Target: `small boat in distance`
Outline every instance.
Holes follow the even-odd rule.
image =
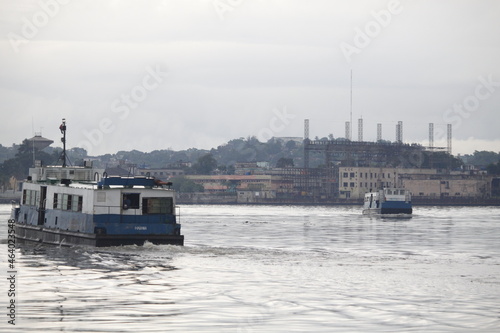
[[[62,154],[63,166],[43,166],[39,164],[29,170],[29,175],[23,184],[21,203],[13,208],[12,219],[15,226],[16,242],[34,242],[61,246],[82,245],[92,246],[143,245],[146,241],[156,244],[168,244],[183,245],[184,237],[180,232],[181,226],[178,222],[175,203],[175,192],[170,187],[171,183],[166,183],[152,177],[120,176],[109,176],[102,170],[93,168],[91,162],[85,162],[84,166],[66,166],[65,145]],[[64,120],[60,128],[63,135],[62,142],[65,143],[66,124]]]
[[[411,217],[412,209],[411,194],[409,190],[402,188],[385,188],[378,191],[366,193],[364,198],[363,215],[370,215],[395,216],[398,217]]]

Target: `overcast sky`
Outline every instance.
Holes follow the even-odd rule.
[[[273,136],[304,137],[304,119],[310,119],[310,137],[343,137],[350,114],[351,69],[353,74],[352,96],[353,140],[358,138],[358,118],[364,118],[364,141],[376,141],[378,122],[383,126],[382,139],[395,141],[395,123],[403,121],[403,141],[428,144],[429,122],[435,123],[435,146],[446,146],[446,123],[453,124],[453,153],[471,153],[475,150],[500,150],[500,0],[418,0],[385,1],[287,0],[166,0],[162,1],[0,0],[0,143],[9,146],[41,131],[43,136],[55,141],[54,146],[61,146],[59,127],[62,117],[67,119],[69,147],[81,146],[93,155],[133,149],[148,151],[159,149],[213,148],[235,138],[256,136],[263,141]]]

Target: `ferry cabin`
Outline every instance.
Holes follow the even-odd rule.
[[[412,214],[411,194],[409,190],[398,188],[385,188],[375,192],[370,192],[365,194],[363,212],[365,214],[369,214],[373,213],[380,214]]]
[[[176,220],[174,198],[174,191],[157,185],[153,178],[139,177],[113,177],[103,178],[98,182],[88,180],[99,175],[94,169],[74,167],[64,168],[58,167],[30,168],[30,179],[24,183],[20,208],[16,211],[16,220],[19,224],[18,233],[20,238],[31,236],[30,226],[35,226],[53,236],[44,234],[42,241],[55,242],[70,239],[82,244],[97,245],[141,244],[146,240],[156,243],[170,243],[183,245],[183,238],[180,234],[180,226]],[[87,243],[83,234],[92,235]],[[68,232],[67,237],[58,235],[62,232]],[[93,238],[102,239],[95,244]],[[83,240],[75,240],[80,235]]]

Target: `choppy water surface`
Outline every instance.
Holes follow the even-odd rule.
[[[18,292],[17,324],[13,329],[2,314],[0,330],[30,332],[235,332],[390,332],[413,331],[417,332],[500,331],[500,208],[492,207],[415,207],[415,217],[404,220],[371,218],[360,215],[360,207],[186,206],[182,206],[182,220],[185,247],[148,245],[111,248],[78,248],[28,247],[17,250]],[[1,295],[5,295],[7,250],[5,243],[9,205],[0,205],[1,223]],[[0,301],[6,306],[7,296],[0,296]]]

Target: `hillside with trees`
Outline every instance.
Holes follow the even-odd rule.
[[[496,153],[492,151],[479,151],[475,150],[473,154],[467,154],[459,157],[465,162],[463,163],[473,165],[480,168],[484,168],[491,164],[496,163],[500,161],[500,152]]]
[[[81,148],[71,148],[67,153],[71,165],[82,165],[83,159],[92,158],[96,167],[105,168],[122,163],[135,165],[142,168],[160,168],[184,166],[185,174],[204,174],[216,172],[223,174],[233,174],[235,163],[256,162],[268,162],[270,167],[303,167],[303,143],[291,140],[287,141],[277,138],[273,138],[266,142],[260,142],[256,137],[237,138],[210,150],[191,148],[186,150],[176,151],[170,149],[142,152],[137,150],[127,151],[120,151],[114,154],[108,154],[92,157],[88,156],[86,151]],[[7,184],[11,176],[22,179],[27,176],[29,167],[33,167],[33,149],[25,140],[22,144],[9,147],[0,146],[0,158],[4,159],[0,165],[0,180],[3,184]],[[496,172],[500,157],[499,153],[484,151],[476,151],[471,155],[464,155],[458,159],[445,153],[433,155],[432,160],[425,154],[420,158],[421,167],[451,168],[457,170],[463,163],[476,165],[491,172]],[[61,153],[61,148],[48,147],[41,151],[35,150],[35,159],[47,165],[56,163]],[[323,154],[310,154],[310,167],[321,166],[324,162]],[[317,140],[332,140],[334,136],[328,136]],[[339,137],[337,140],[346,140]]]

